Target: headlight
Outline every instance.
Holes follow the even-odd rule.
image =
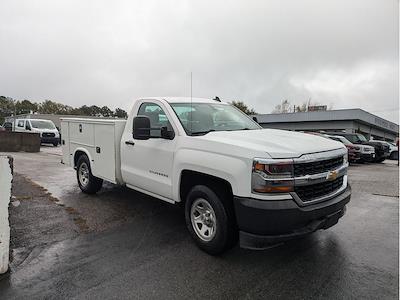
[[[268,161],[260,160],[255,159],[253,163],[252,178],[252,191],[259,193],[285,193],[293,191],[294,181],[293,160],[279,160],[269,163]]]
[[[347,164],[348,162],[348,153],[346,153],[343,157],[343,164]]]

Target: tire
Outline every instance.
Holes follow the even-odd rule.
[[[81,155],[78,160],[77,165],[77,178],[78,184],[82,192],[89,194],[94,194],[100,190],[102,186],[103,180],[92,175],[90,164],[88,157],[85,155]]]
[[[377,161],[374,162],[378,163],[382,163],[385,159],[385,157],[381,157],[375,160]]]
[[[185,204],[185,218],[187,227],[192,237],[199,248],[211,255],[217,255],[222,253],[236,244],[238,233],[233,210],[232,201],[223,193],[214,191],[208,187],[203,185],[197,185],[191,189],[187,196]]]

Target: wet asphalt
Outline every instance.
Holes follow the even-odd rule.
[[[12,264],[10,274],[0,277],[0,299],[150,299],[207,298],[230,299],[234,298],[259,299],[275,298],[290,299],[399,299],[398,283],[399,269],[398,249],[399,241],[399,203],[398,168],[395,163],[389,161],[382,164],[368,164],[352,166],[349,171],[353,194],[345,216],[334,227],[299,240],[292,241],[272,249],[261,251],[250,251],[236,247],[219,257],[212,257],[199,250],[190,239],[185,227],[182,210],[178,207],[127,189],[107,184],[97,196],[90,196],[80,193],[77,187],[74,171],[60,164],[59,149],[45,148],[38,154],[15,154],[15,171],[18,177],[14,194],[20,198],[20,204],[10,210],[16,217],[12,221],[23,233],[22,238],[15,237],[16,257]],[[28,191],[34,190],[28,184],[40,187],[30,198],[25,198],[22,186]],[[46,211],[58,222],[45,221]],[[38,226],[44,221],[47,226]]]

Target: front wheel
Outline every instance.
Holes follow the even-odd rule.
[[[91,171],[90,164],[88,157],[85,155],[81,155],[78,160],[77,167],[77,176],[78,184],[81,190],[85,193],[90,194],[94,194],[100,190],[102,186],[103,180],[94,176],[93,175]]]
[[[232,207],[226,201],[230,199],[222,199],[212,190],[208,186],[199,185],[192,188],[187,197],[185,205],[185,217],[188,230],[199,248],[212,255],[216,255],[220,254],[231,247],[236,243],[237,235],[237,231],[234,225],[235,223],[232,211]]]

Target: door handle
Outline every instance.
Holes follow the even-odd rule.
[[[136,144],[132,141],[130,140],[126,140],[128,141],[125,141],[125,144],[133,146]]]

